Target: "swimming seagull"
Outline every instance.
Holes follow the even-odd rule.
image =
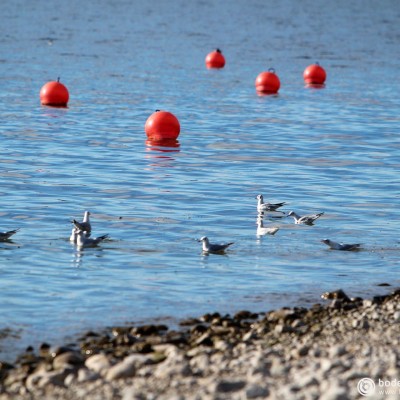
[[[84,216],[82,222],[79,222],[74,219],[73,218],[72,222],[77,229],[82,231],[86,232],[86,236],[89,237],[91,233],[91,224],[89,218],[89,216],[92,214],[88,211],[85,211]]]
[[[310,215],[300,216],[293,211],[288,212],[288,216],[292,216],[294,219],[296,224],[300,224],[313,225],[314,221],[324,214],[324,212],[319,213]]]
[[[224,252],[228,247],[234,243],[235,242],[232,242],[224,244],[214,244],[210,243],[208,237],[204,236],[197,240],[201,242],[202,242],[202,248],[204,253],[224,253]]]
[[[260,213],[267,211],[275,211],[279,208],[286,204],[285,202],[277,203],[264,203],[263,200],[263,196],[264,195],[260,194],[256,196],[256,198],[258,201],[257,207],[257,211]]]
[[[264,227],[263,224],[263,219],[261,218],[257,218],[257,223],[256,221],[257,227],[257,236],[262,236],[267,234],[272,235],[274,235],[279,229],[279,227]]]
[[[349,251],[359,250],[361,245],[362,244],[348,244],[338,243],[328,239],[324,239],[320,241],[330,247],[330,249],[336,250]]]
[[[94,238],[90,238],[86,236],[84,231],[80,230],[78,230],[77,234],[76,232],[77,239],[76,243],[78,247],[94,247],[104,240],[110,236],[107,234],[103,235],[99,237]]]
[[[72,228],[72,230],[71,235],[69,239],[71,243],[77,244],[77,235],[79,230],[76,227]]]
[[[69,239],[73,244],[77,244],[78,235],[79,229],[75,227],[73,228],[72,229],[71,235]],[[86,232],[84,232],[84,234],[87,238]]]
[[[4,241],[9,240],[11,236],[12,236],[20,230],[18,229],[13,230],[4,232],[0,232],[0,241]]]

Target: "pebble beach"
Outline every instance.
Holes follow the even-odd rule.
[[[240,311],[233,315],[222,315],[217,312],[182,320],[178,329],[170,330],[167,325],[156,324],[113,327],[100,332],[86,332],[77,342],[54,348],[44,343],[37,349],[30,348],[12,364],[1,363],[1,400],[16,399],[117,399],[130,400],[173,399],[352,399],[364,396],[376,399],[398,399],[398,382],[400,326],[400,290],[392,290],[389,294],[376,296],[369,299],[352,298],[339,290],[323,294],[310,308],[286,307],[264,313]]]
[[[105,0],[56,2],[3,0],[0,19],[3,33],[0,37],[1,114],[0,205],[0,400],[225,400],[264,399],[301,400],[400,399],[400,296],[398,223],[399,219],[400,91],[398,47],[400,19],[399,1],[326,2],[322,8],[310,0],[214,2]],[[50,97],[47,88],[58,88]]]

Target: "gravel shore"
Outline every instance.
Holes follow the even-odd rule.
[[[398,399],[400,395],[400,289],[384,296],[377,296],[367,300],[359,298],[351,299],[341,290],[322,295],[321,303],[308,308],[284,308],[260,314],[241,311],[232,316],[215,313],[181,321],[179,329],[171,330],[165,325],[147,325],[115,328],[102,332],[88,332],[75,344],[54,348],[44,344],[38,350],[28,349],[14,364],[0,363],[0,400],[17,399],[108,399],[139,400],[162,399],[349,399],[363,398],[360,392],[372,399]]]

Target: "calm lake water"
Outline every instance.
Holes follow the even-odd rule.
[[[279,306],[314,304],[323,291],[342,288],[351,295],[368,296],[388,290],[377,283],[399,284],[400,117],[399,76],[400,6],[398,0],[375,1],[365,0],[324,2],[306,1],[239,0],[234,2],[192,1],[73,1],[63,2],[3,0],[0,7],[0,111],[1,115],[0,200],[1,230],[20,228],[11,243],[0,243],[0,330],[12,333],[0,341],[1,359],[11,358],[28,344],[55,343],[84,331],[114,324],[134,323],[155,318],[179,318],[211,311],[232,312],[246,308],[262,312]],[[314,226],[294,226],[292,218],[265,219],[265,224],[281,226],[276,236],[256,238],[256,195],[262,192],[268,201],[289,203],[281,210],[302,213],[326,212]],[[171,110],[180,120],[181,132],[177,147],[159,147],[145,142],[144,122],[155,109]],[[92,212],[93,236],[109,233],[111,240],[96,248],[79,251],[68,241],[72,218],[81,218],[85,209]],[[60,76],[71,95],[68,109],[40,107],[39,94],[41,85]],[[278,96],[257,96],[254,87],[255,76],[273,66],[282,83]],[[326,69],[328,78],[324,89],[305,88],[302,76],[305,67],[317,61]],[[205,235],[215,242],[235,241],[227,255],[203,256],[197,238]],[[205,55],[219,46],[228,60],[224,70],[207,70],[204,65]],[[355,253],[331,251],[319,241],[326,238],[349,243],[362,242],[363,250]]]

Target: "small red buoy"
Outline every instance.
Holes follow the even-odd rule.
[[[255,83],[256,88],[257,92],[259,92],[265,94],[273,94],[277,93],[280,87],[280,82],[279,77],[275,74],[275,70],[271,67],[268,71],[262,72],[257,76]]]
[[[69,99],[69,93],[67,88],[63,84],[59,82],[60,78],[56,81],[51,81],[47,83],[41,88],[40,93],[40,100],[42,105],[52,106],[57,107],[66,107]]]
[[[217,68],[223,68],[225,65],[225,58],[222,54],[221,50],[220,49],[216,49],[216,50],[210,53],[206,56],[205,62],[206,66],[208,69]]]
[[[309,66],[304,70],[303,77],[306,84],[312,84],[320,85],[324,84],[324,83],[326,79],[326,71],[317,63],[316,63]]]
[[[168,139],[175,139],[179,136],[180,130],[180,124],[178,120],[172,113],[165,111],[156,110],[147,120],[145,124],[145,132],[148,138],[156,141]]]

